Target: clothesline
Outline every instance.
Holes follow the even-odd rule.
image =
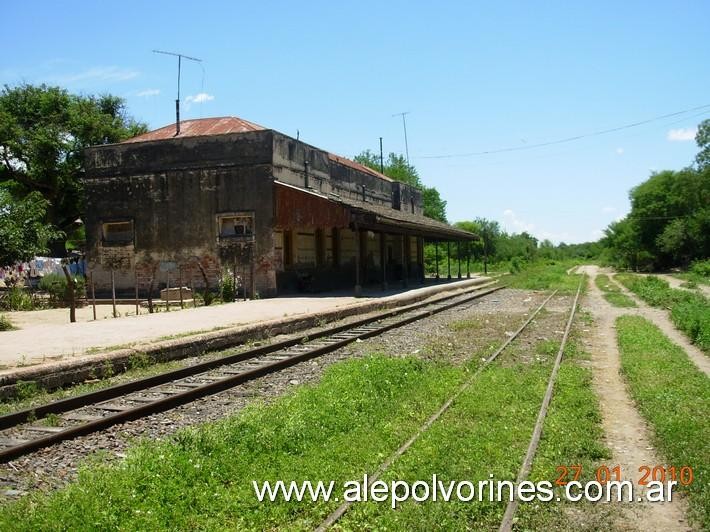
[[[35,257],[31,260],[26,262],[19,262],[11,266],[0,267],[0,287],[21,284],[38,280],[46,275],[55,274],[63,275],[62,264],[67,264],[70,274],[74,276],[80,275],[86,277],[86,262],[83,256],[77,255],[78,256],[63,259],[52,257]]]

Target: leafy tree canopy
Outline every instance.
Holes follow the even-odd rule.
[[[38,192],[31,192],[19,200],[15,199],[7,188],[0,186],[0,266],[13,264],[19,261],[30,260],[33,256],[46,254],[48,250],[48,244],[50,240],[58,238],[63,235],[44,222],[48,201]]]
[[[700,151],[696,157],[696,164],[700,170],[710,167],[710,119],[705,119],[699,126],[695,139]]]
[[[26,84],[14,87],[5,86],[0,93],[0,182],[5,184],[17,200],[24,201],[34,191],[46,199],[44,221],[58,230],[66,231],[82,213],[83,199],[81,178],[83,174],[83,149],[92,145],[119,142],[147,130],[145,124],[139,123],[127,115],[124,100],[111,95],[89,96],[74,95],[59,87],[39,86]],[[37,201],[34,195],[30,201]]]
[[[693,259],[702,259],[710,256],[710,165],[700,170],[689,168],[678,171],[665,171],[653,174],[648,180],[630,191],[631,211],[625,219],[610,224],[601,243],[608,249],[608,260],[618,266],[646,270],[689,264]]]
[[[425,217],[426,216],[446,223],[446,201],[442,199],[439,192],[436,188],[423,185],[415,167],[407,163],[406,159],[401,155],[390,153],[384,161],[384,175],[398,181],[408,184],[421,190]],[[377,171],[381,169],[379,156],[370,150],[366,150],[354,157],[355,161]]]
[[[604,249],[601,255],[604,261],[619,267],[650,271],[675,266],[686,266],[694,260],[705,259],[710,256],[710,120],[705,120],[699,125],[696,141],[701,150],[695,158],[696,165],[677,171],[668,170],[653,173],[647,180],[630,191],[631,211],[625,218],[609,225],[600,243]]]

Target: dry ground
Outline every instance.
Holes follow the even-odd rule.
[[[614,307],[605,300],[594,282],[596,275],[601,272],[597,266],[583,266],[579,271],[590,276],[589,292],[584,302],[584,308],[590,311],[594,318],[594,326],[585,340],[592,357],[593,383],[600,402],[606,444],[613,454],[609,462],[610,467],[620,464],[625,480],[637,481],[639,467],[643,465],[653,466],[662,463],[650,442],[650,429],[638,412],[634,403],[630,397],[620,373],[620,357],[616,339],[615,324],[616,317],[632,311]],[[683,499],[676,497],[671,503],[633,503],[624,505],[623,510],[614,528],[621,530],[690,530],[686,521],[687,505]]]

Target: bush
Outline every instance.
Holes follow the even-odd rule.
[[[0,307],[5,310],[12,311],[28,311],[35,310],[36,306],[35,302],[31,294],[21,286],[13,286],[0,301]]]
[[[653,276],[646,276],[646,277],[635,279],[632,285],[631,290],[638,294],[644,300],[652,306],[661,307],[670,307],[672,304],[672,294],[668,282],[657,277]]]
[[[231,302],[235,300],[236,296],[236,287],[233,278],[228,275],[224,275],[220,281],[220,290],[221,298],[223,302]]]
[[[46,291],[50,297],[50,304],[54,306],[59,306],[68,303],[66,296],[67,282],[66,277],[62,274],[50,274],[43,277],[40,281],[38,286],[40,290]],[[85,281],[82,276],[75,277],[76,287],[75,297],[83,297],[85,289]]]
[[[515,257],[511,259],[510,264],[510,268],[509,270],[511,274],[519,273],[524,267],[525,265],[525,261],[517,257]]]
[[[2,315],[0,315],[0,331],[14,330],[14,327],[10,321],[6,316]]]
[[[706,298],[697,294],[689,294],[685,300],[679,302],[672,307],[671,313],[671,317],[674,323],[677,327],[688,335],[692,342],[705,351],[710,351],[710,306]]]
[[[710,278],[710,258],[705,260],[698,260],[693,262],[690,267],[690,273],[706,278]]]

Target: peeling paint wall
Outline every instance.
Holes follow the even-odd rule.
[[[153,275],[155,291],[166,285],[170,276],[172,285],[176,285],[181,271],[184,285],[204,286],[203,276],[197,264],[201,264],[211,286],[216,288],[222,269],[232,269],[236,260],[240,272],[250,273],[244,251],[232,240],[220,238],[217,220],[220,213],[247,212],[254,214],[254,254],[256,290],[263,296],[275,295],[274,250],[272,233],[273,215],[271,156],[271,131],[256,132],[97,147],[87,150],[86,208],[87,256],[97,290],[104,293],[110,290],[110,268],[115,267],[117,291],[131,293],[137,279],[140,291],[146,291]],[[113,220],[133,220],[134,236],[132,246],[117,247],[103,241],[101,224]],[[121,255],[120,264],[107,258]],[[174,262],[177,269],[168,271]]]
[[[302,289],[305,276],[318,277],[306,288],[316,290],[354,285],[356,243],[348,208],[301,191],[288,191],[285,185],[274,186],[275,180],[324,194],[366,201],[374,205],[422,214],[421,192],[409,186],[389,180],[322,150],[268,129],[263,131],[171,139],[93,147],[86,151],[86,201],[87,260],[99,295],[108,295],[113,268],[118,294],[132,297],[137,284],[140,297],[146,296],[152,280],[153,294],[168,284],[204,288],[204,275],[213,290],[224,272],[240,274],[249,289],[253,268],[255,289],[262,298],[276,295],[277,288]],[[376,272],[381,269],[379,238],[372,233],[363,237],[360,266],[367,272],[365,280],[376,280]],[[393,256],[387,277],[396,278],[398,268],[401,272],[402,248],[399,238],[387,237],[387,250]],[[225,219],[254,219],[248,234],[219,235]],[[131,222],[130,241],[111,241],[106,235],[106,224]],[[416,242],[407,246],[406,252],[417,258]],[[286,264],[286,245],[290,245],[290,264]]]

